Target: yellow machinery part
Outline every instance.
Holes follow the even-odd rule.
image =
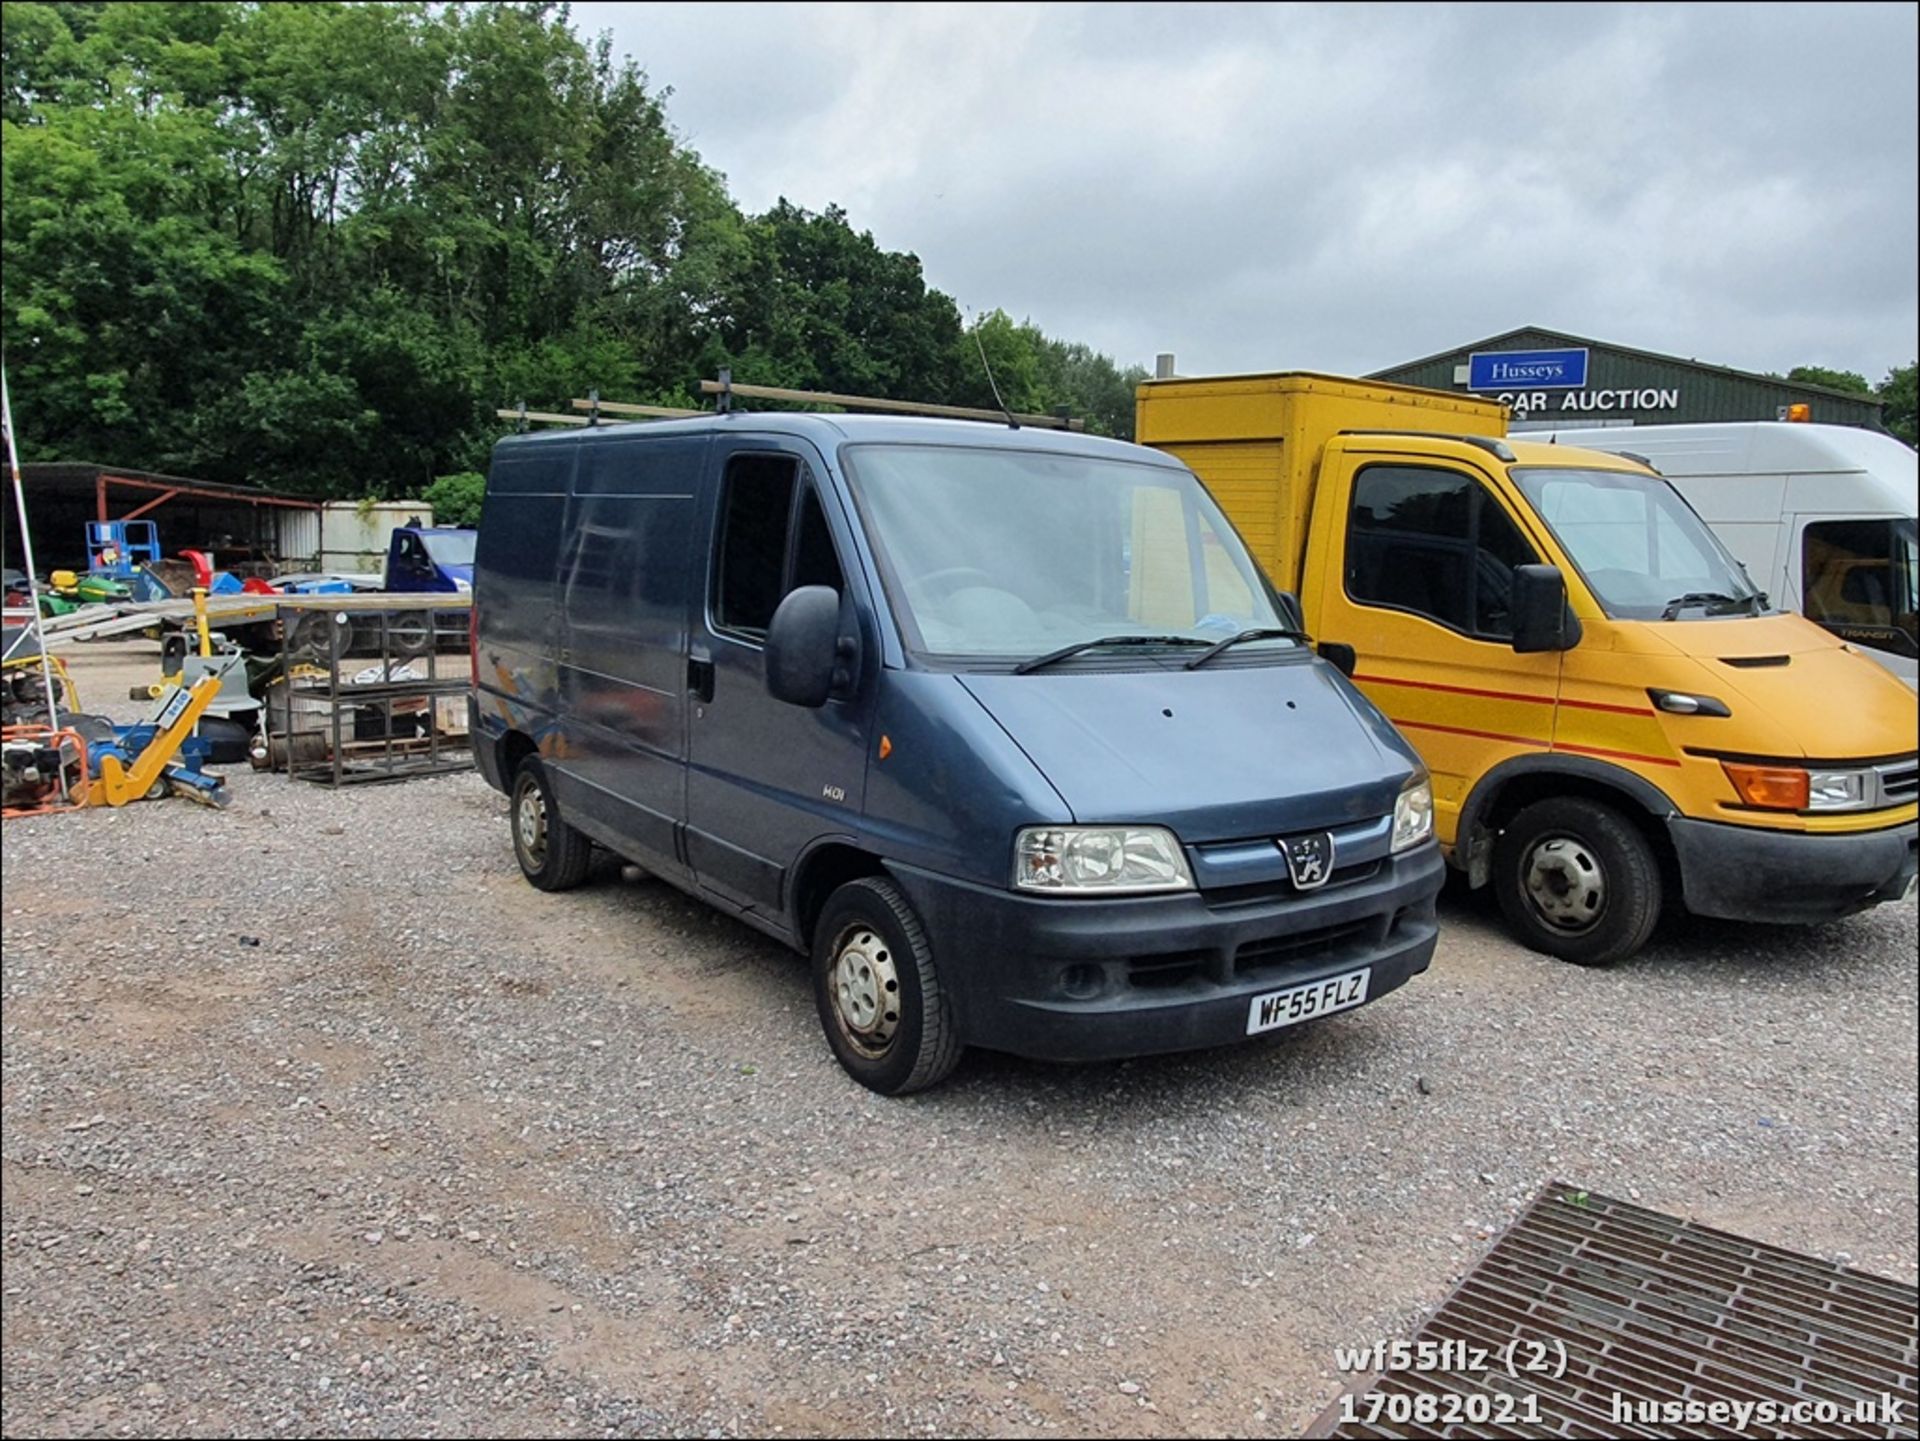
[[[101,756],[99,778],[89,797],[89,804],[119,807],[146,796],[161,778],[164,768],[174,757],[220,689],[220,677],[210,674],[198,681],[187,695],[187,704],[165,729],[161,730],[128,768],[114,755]]]

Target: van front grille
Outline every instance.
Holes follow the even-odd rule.
[[[1180,986],[1203,976],[1213,955],[1210,951],[1194,950],[1128,958],[1126,964],[1129,984],[1140,989],[1162,989]]]
[[[1876,767],[1879,777],[1881,795],[1887,806],[1902,805],[1912,801],[1920,791],[1920,761],[1910,759]]]
[[[1301,891],[1284,878],[1233,886],[1211,888],[1201,894],[1209,906],[1231,906],[1298,898],[1304,895],[1318,895],[1328,891],[1373,879],[1380,871],[1382,862],[1376,859],[1357,863],[1335,869],[1322,886],[1310,892]]]
[[[1301,968],[1332,956],[1336,951],[1378,942],[1387,917],[1369,917],[1303,932],[1248,942],[1239,947],[1235,956],[1236,975],[1248,976],[1290,968]]]

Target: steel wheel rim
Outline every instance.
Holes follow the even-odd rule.
[[[1604,869],[1593,848],[1576,837],[1562,835],[1543,838],[1528,853],[1523,864],[1522,881],[1529,901],[1537,915],[1552,928],[1569,933],[1583,932],[1598,924],[1606,909],[1607,883]]]
[[[521,783],[515,807],[515,836],[531,869],[538,870],[544,865],[547,847],[547,825],[545,804],[538,785],[529,779]]]
[[[828,992],[837,1027],[850,1046],[867,1057],[880,1058],[890,1049],[900,1025],[901,993],[898,970],[887,942],[871,927],[859,923],[844,930],[836,943],[835,955],[828,974]]]

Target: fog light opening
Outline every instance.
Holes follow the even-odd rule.
[[[1088,999],[1098,994],[1104,986],[1104,972],[1100,966],[1088,963],[1076,963],[1066,967],[1061,976],[1061,986],[1067,995],[1075,999]]]

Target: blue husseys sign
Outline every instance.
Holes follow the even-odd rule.
[[[1478,352],[1470,354],[1468,388],[1475,391],[1493,391],[1515,389],[1583,388],[1587,383],[1588,351],[1584,348],[1571,349],[1489,352]]]

